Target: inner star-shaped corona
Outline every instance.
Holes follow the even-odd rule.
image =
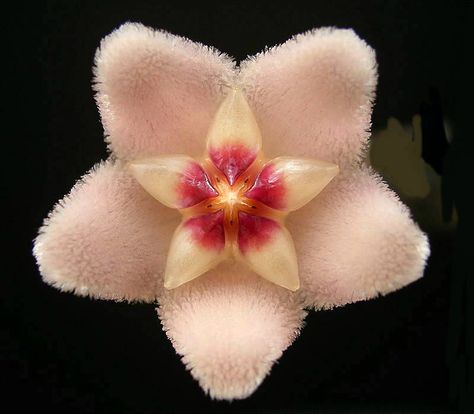
[[[283,223],[289,212],[299,209],[317,195],[338,174],[338,166],[327,162],[301,158],[280,157],[267,161],[262,152],[262,137],[254,116],[242,92],[237,88],[233,88],[219,107],[207,137],[207,151],[200,161],[184,155],[168,155],[129,162],[129,169],[141,185],[155,198],[166,206],[179,209],[183,216],[183,220],[173,235],[165,269],[164,283],[166,288],[173,289],[203,274],[225,260],[237,260],[245,262],[256,273],[275,284],[294,291],[299,288],[297,257],[291,236]]]

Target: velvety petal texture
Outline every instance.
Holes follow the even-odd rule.
[[[266,155],[273,157],[283,155],[313,157],[320,160],[329,161],[342,166],[350,163],[361,155],[369,137],[371,109],[377,77],[375,55],[373,50],[351,30],[323,28],[298,35],[279,46],[274,47],[243,62],[239,79],[262,132]]]
[[[157,203],[119,163],[106,162],[96,166],[76,184],[69,194],[57,204],[40,230],[34,244],[34,254],[45,282],[65,291],[71,291],[78,295],[98,297],[103,299],[154,301],[163,287],[163,273],[171,236],[179,221],[179,214]]]
[[[200,154],[203,149],[203,140],[219,104],[225,95],[225,90],[234,83],[234,63],[230,58],[208,47],[168,33],[151,29],[139,24],[127,23],[103,39],[95,59],[95,81],[96,97],[110,149],[121,158],[130,160],[150,157],[164,153],[182,153],[186,148],[186,154],[194,156]]]
[[[266,281],[239,265],[223,265],[190,283],[171,291],[167,291],[161,301],[159,313],[164,329],[192,375],[212,398],[230,400],[248,397],[260,384],[275,362],[298,335],[305,313],[297,295]]]
[[[304,307],[328,308],[385,294],[420,278],[429,254],[428,241],[397,196],[363,162],[369,136],[371,110],[377,78],[375,52],[351,30],[330,28],[312,30],[246,60],[238,69],[230,58],[212,49],[183,38],[128,22],[105,38],[96,54],[94,86],[111,158],[90,170],[52,210],[35,240],[34,253],[44,281],[62,290],[106,299],[159,301],[158,313],[168,337],[195,379],[212,398],[232,400],[249,397],[298,334],[305,315]]]
[[[377,175],[369,169],[363,169],[338,176],[315,200],[288,219],[287,226],[294,236],[299,262],[302,288],[300,294],[304,296],[306,305],[317,308],[328,308],[375,297],[398,289],[416,280],[421,277],[430,251],[427,237],[412,220],[408,209]]]

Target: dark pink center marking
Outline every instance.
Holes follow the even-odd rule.
[[[282,172],[276,171],[274,165],[268,163],[259,174],[253,186],[245,194],[246,197],[259,201],[274,209],[282,209],[286,207],[285,198],[286,200],[286,190]]]
[[[249,149],[243,145],[239,144],[225,144],[217,149],[212,147],[209,151],[210,157],[215,166],[225,175],[230,185],[233,185],[236,180],[252,163],[256,157],[256,152]]]
[[[190,218],[184,223],[184,227],[190,230],[193,239],[203,247],[210,249],[221,250],[224,246],[225,242],[224,223],[224,214],[222,210],[214,213],[202,215],[197,217]]]
[[[184,172],[178,185],[177,188],[178,197],[180,202],[180,207],[184,208],[192,206],[208,198],[214,197],[218,195],[217,191],[212,186],[205,172],[199,164],[191,162]]]
[[[239,220],[238,242],[240,250],[244,254],[250,249],[255,249],[257,250],[270,241],[275,233],[281,228],[278,223],[273,220],[261,216],[251,215],[240,210],[238,214]]]

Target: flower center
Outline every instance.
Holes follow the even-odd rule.
[[[226,177],[219,172],[215,171],[208,171],[210,180],[218,195],[208,200],[208,204],[206,205],[206,209],[213,212],[223,210],[225,226],[228,230],[237,226],[238,220],[238,211],[252,211],[254,215],[257,208],[251,200],[244,195],[246,193],[256,178],[246,173],[244,177],[239,178],[231,185]]]
[[[232,185],[224,178],[220,177],[216,177],[215,180],[214,185],[218,194],[213,203],[216,208],[232,211],[235,209],[241,209],[250,204],[250,200],[245,195],[250,186],[251,181],[249,176],[244,180],[237,180],[237,182]]]
[[[227,191],[223,192],[221,196],[222,202],[226,204],[230,207],[231,207],[241,202],[241,198],[239,190],[233,189],[235,188],[230,187]]]
[[[218,195],[208,198],[183,212],[185,216],[194,217],[196,216],[221,212],[223,213],[223,227],[228,241],[236,240],[239,230],[239,224],[242,214],[253,216],[263,216],[264,218],[277,219],[282,217],[283,213],[266,205],[262,202],[253,198],[249,192],[254,185],[259,173],[262,168],[262,163],[258,160],[255,162],[231,184],[225,175],[219,170],[215,166],[211,160],[208,160],[202,164],[204,171],[206,171],[209,183]]]

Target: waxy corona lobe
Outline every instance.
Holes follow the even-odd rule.
[[[299,288],[298,268],[295,248],[290,234],[284,226],[284,220],[287,214],[301,207],[317,195],[338,173],[337,165],[322,161],[281,157],[266,162],[262,152],[262,138],[256,121],[241,91],[234,87],[219,108],[207,136],[207,152],[201,161],[182,155],[171,155],[129,162],[129,169],[142,186],[155,198],[166,206],[179,209],[183,216],[183,221],[174,233],[169,252],[165,272],[165,287],[171,289],[198,277],[224,260],[233,258],[244,262],[259,275],[276,284],[294,291]]]

